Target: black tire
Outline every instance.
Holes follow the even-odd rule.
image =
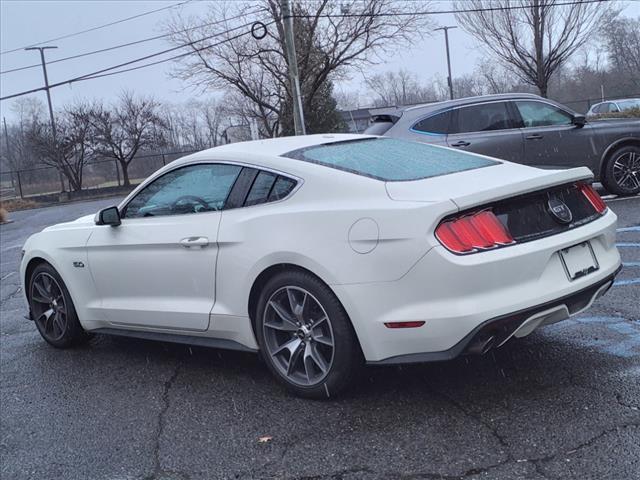
[[[603,169],[602,182],[605,188],[611,193],[623,196],[634,195],[640,193],[640,146],[629,145],[617,149],[611,154],[607,158]],[[631,177],[626,177],[623,175],[631,175]]]
[[[54,347],[64,349],[82,344],[89,340],[91,335],[83,329],[78,319],[76,311],[66,285],[56,270],[49,263],[41,263],[32,272],[28,282],[28,294],[29,304],[33,319],[39,332],[45,341]],[[51,299],[56,300],[51,304],[47,305],[45,301]],[[47,281],[50,287],[46,289]]]
[[[363,366],[363,356],[350,320],[338,299],[328,286],[315,276],[305,271],[292,269],[282,271],[271,278],[265,285],[260,294],[257,305],[255,324],[261,355],[271,372],[285,387],[298,396],[317,399],[325,399],[336,396],[348,386],[356,373]],[[305,293],[326,312],[327,321],[332,337],[333,347],[326,347],[318,343],[317,347],[332,348],[331,360],[324,372],[318,373],[324,376],[317,382],[311,381],[308,373],[309,384],[303,385],[289,377],[279,364],[279,358],[271,354],[268,342],[274,343],[267,337],[279,332],[270,333],[269,327],[265,327],[265,319],[274,313],[265,314],[268,302],[283,290],[288,293],[290,288],[307,298]],[[296,340],[296,332],[282,332],[287,343]],[[303,354],[302,367],[307,372],[306,349]],[[317,322],[311,329],[327,328],[319,326],[321,322]],[[310,336],[307,342],[311,348],[314,339]],[[305,349],[304,339],[300,348]],[[295,353],[291,352],[289,362]],[[299,311],[304,312],[305,306]],[[289,334],[292,338],[287,340]]]

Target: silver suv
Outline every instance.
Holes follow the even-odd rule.
[[[632,195],[640,192],[640,119],[614,119],[587,121],[585,117],[556,102],[531,94],[504,94],[468,98],[411,107],[399,107],[377,110],[366,133],[406,139],[452,147],[541,168],[568,168],[586,165],[611,193],[622,195]]]

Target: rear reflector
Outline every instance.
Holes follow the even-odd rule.
[[[607,210],[607,206],[600,196],[593,188],[590,184],[583,183],[579,183],[578,186],[579,189],[588,200],[597,212],[601,214]]]
[[[404,322],[385,322],[384,325],[388,328],[415,328],[423,326],[425,323],[425,321],[408,321]]]
[[[445,221],[438,226],[435,232],[437,239],[448,249],[456,253],[470,253],[479,250],[484,250],[503,245],[507,245],[515,243],[511,235],[508,231],[491,210],[484,210],[476,213]]]

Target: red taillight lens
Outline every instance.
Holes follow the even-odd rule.
[[[600,196],[593,188],[590,184],[581,183],[577,186],[583,194],[598,213],[602,214],[607,210],[607,206]]]
[[[446,221],[440,224],[435,231],[436,236],[443,245],[450,250],[456,253],[469,253],[481,249],[489,249],[501,245],[506,245],[514,243],[512,236],[491,210],[485,210],[477,213]]]

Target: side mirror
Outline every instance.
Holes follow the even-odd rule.
[[[112,206],[103,209],[99,211],[96,215],[95,220],[95,225],[109,225],[113,227],[121,225],[121,219],[119,211],[116,206]]]
[[[586,124],[586,117],[583,115],[574,115],[572,119],[572,122],[576,127],[581,128]]]

